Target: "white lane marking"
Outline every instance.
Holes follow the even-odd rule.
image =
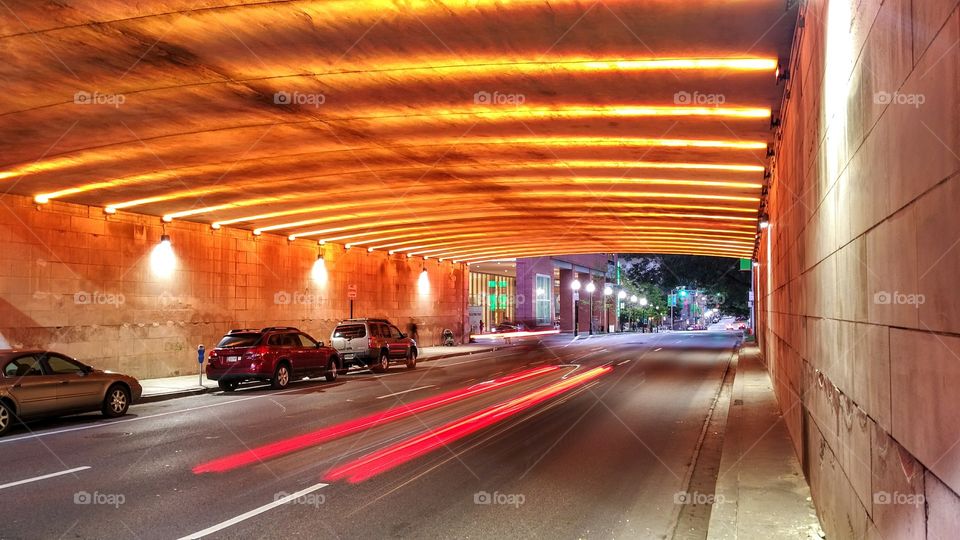
[[[383,399],[404,394],[430,388],[436,387],[436,385],[428,385],[426,386],[419,387],[397,392],[390,394],[377,397],[376,399]]]
[[[199,539],[227,528],[268,511],[279,506],[281,506],[327,486],[329,484],[321,483],[281,498],[270,503],[203,530],[181,538],[180,540],[188,540]]]
[[[6,438],[0,439],[0,444],[3,444],[53,435],[71,432],[112,426],[132,422],[150,419],[222,406],[240,402],[258,399],[270,398],[277,395],[288,393],[300,390],[299,388],[292,388],[287,390],[253,396],[222,402],[158,413],[151,415],[132,417],[108,422],[104,422],[52,431],[35,433],[18,437]]]
[[[617,364],[618,366],[629,362],[633,359],[629,359],[622,361]]]
[[[653,351],[656,352],[662,350],[662,347],[658,347],[658,348]]]
[[[29,483],[70,474],[92,468],[89,465],[80,467],[49,474],[27,479],[0,485],[0,490],[9,488]]]
[[[209,408],[223,406],[245,401],[267,398],[278,395],[299,391],[301,388],[291,388],[286,390],[253,396],[222,402],[164,412],[151,415],[140,416],[107,422],[98,423],[52,431],[34,433],[17,437],[0,438],[0,445],[20,441],[77,431],[107,427],[115,425],[167,416],[175,414],[191,412]],[[436,364],[429,365],[427,369],[438,367],[447,367],[489,360],[485,358],[480,358],[456,363],[440,365]],[[409,371],[404,371],[379,376],[384,377],[409,373]]]

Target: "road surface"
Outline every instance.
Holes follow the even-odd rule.
[[[38,423],[0,439],[0,495],[5,503],[0,538],[421,538],[664,538],[679,515],[676,493],[685,491],[690,466],[709,410],[716,397],[737,336],[726,331],[655,334],[626,334],[576,340],[563,335],[490,353],[421,363],[415,371],[396,365],[386,374],[352,373],[333,383],[306,380],[279,392],[262,386],[134,406],[129,416],[112,422],[92,414]]]

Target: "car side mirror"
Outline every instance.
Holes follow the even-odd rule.
[[[319,341],[316,345],[316,349],[317,347],[318,349],[324,346],[324,342],[323,341]]]
[[[83,375],[86,375],[91,373],[94,371],[93,367],[86,365],[84,365],[81,371]]]
[[[407,336],[407,334],[401,332],[400,334],[400,338],[406,338]]]

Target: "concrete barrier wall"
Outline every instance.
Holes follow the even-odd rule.
[[[123,371],[142,378],[197,373],[196,346],[202,343],[210,350],[230,328],[293,325],[326,342],[335,324],[349,314],[348,285],[356,285],[355,316],[386,317],[404,331],[415,320],[422,345],[438,345],[440,332],[446,327],[463,336],[467,292],[464,265],[403,257],[336,245],[322,246],[329,280],[321,286],[310,277],[320,246],[306,238],[292,242],[279,235],[252,236],[250,232],[225,228],[215,231],[204,225],[178,222],[166,225],[179,266],[169,279],[159,279],[150,271],[150,253],[163,234],[159,218],[123,213],[106,217],[99,208],[55,202],[38,209],[28,198],[7,195],[0,198],[0,333],[11,346],[49,348],[64,352],[101,368]],[[418,277],[425,266],[429,277],[429,291],[424,294],[418,288]]]
[[[760,337],[786,423],[793,438],[829,538],[955,538],[960,524],[960,313],[960,173],[960,13],[955,0],[814,0],[807,2],[801,42],[795,52],[770,194],[771,228],[762,236],[759,275]]]

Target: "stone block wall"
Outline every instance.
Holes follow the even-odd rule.
[[[791,62],[791,78],[773,170],[769,210],[772,226],[761,238],[758,283],[759,334],[784,417],[809,480],[816,505],[829,538],[955,539],[960,520],[960,306],[958,295],[960,267],[960,15],[956,0],[813,0],[805,3],[802,33]]]
[[[0,335],[14,348],[53,348],[100,368],[117,370],[143,378],[197,373],[196,346],[202,343],[209,351],[230,328],[257,328],[273,325],[293,325],[326,342],[336,323],[349,315],[348,286],[356,285],[355,316],[387,317],[405,332],[411,320],[417,323],[421,346],[437,345],[442,328],[450,328],[462,340],[466,316],[467,286],[465,266],[407,257],[334,245],[323,246],[327,283],[318,285],[310,276],[321,246],[305,238],[292,242],[278,235],[253,236],[249,231],[224,228],[218,231],[196,223],[176,222],[166,225],[178,263],[173,275],[163,280],[151,272],[150,253],[163,233],[159,218],[123,213],[106,217],[101,209],[57,202],[37,208],[29,198],[7,195],[0,198]],[[417,279],[425,267],[429,277],[429,291],[420,292]]]

